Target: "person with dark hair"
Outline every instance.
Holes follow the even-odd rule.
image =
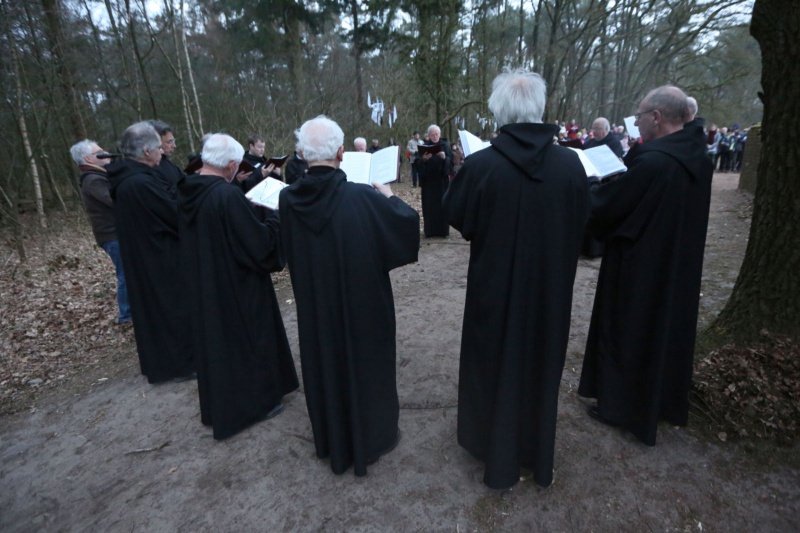
[[[183,170],[173,163],[170,158],[177,147],[175,138],[171,126],[165,122],[160,120],[151,120],[147,122],[154,128],[161,138],[162,154],[162,158],[158,165],[154,168],[154,172],[159,173],[170,185],[170,190],[174,197],[176,193],[177,184],[184,176]]]
[[[189,304],[193,310],[190,321],[197,362],[198,384],[202,423],[213,427],[213,437],[218,440],[227,438],[258,422],[274,417],[283,410],[282,397],[298,388],[298,380],[270,274],[283,268],[284,263],[280,248],[280,220],[274,212],[263,224],[258,220],[242,192],[229,184],[236,174],[245,150],[241,144],[228,135],[216,134],[207,139],[201,156],[203,164],[197,175],[180,183],[178,189],[183,270],[192,288]]]
[[[179,241],[177,203],[171,185],[156,169],[162,158],[162,138],[148,122],[140,122],[126,129],[120,142],[120,149],[125,158],[110,164],[107,168],[121,254],[127,282],[137,348],[142,373],[150,383],[157,383],[172,379],[180,381],[194,377],[193,356],[188,321],[189,310],[185,303],[184,281],[179,262]]]
[[[131,314],[125,277],[117,234],[112,201],[109,191],[109,183],[105,167],[112,161],[107,158],[99,159],[106,152],[95,142],[87,139],[74,144],[70,150],[71,156],[81,171],[79,183],[83,205],[90,222],[96,242],[110,257],[115,267],[117,280],[118,324],[131,323]]]
[[[251,135],[248,139],[248,151],[243,155],[243,160],[257,169],[248,175],[244,173],[237,175],[237,180],[245,194],[267,177],[271,177],[278,180],[282,180],[280,168],[271,165],[267,165],[268,160],[265,156],[265,139],[259,135]]]
[[[342,474],[352,465],[356,476],[366,475],[368,466],[393,449],[400,441],[399,408],[396,380],[396,325],[390,271],[417,260],[419,245],[419,214],[391,192],[389,185],[350,183],[339,166],[344,152],[344,133],[334,121],[322,116],[305,122],[296,132],[298,153],[310,164],[307,175],[281,191],[279,202],[282,239],[296,301],[302,375],[317,457],[329,459],[333,473]]]
[[[702,125],[695,119],[694,124],[685,124],[689,113],[686,94],[675,86],[663,86],[648,93],[641,101],[635,117],[643,143],[632,147],[625,159],[628,170],[616,180],[592,186],[589,232],[605,242],[578,393],[585,398],[597,398],[597,405],[589,408],[589,415],[599,421],[626,429],[646,445],[655,446],[659,419],[680,427],[687,424],[703,260],[708,220],[713,170]]]
[[[462,333],[459,376],[457,438],[460,445],[485,464],[483,482],[493,489],[506,489],[518,483],[522,467],[532,470],[535,483],[547,488],[553,480],[558,394],[568,344],[573,289],[581,240],[588,213],[588,179],[576,153],[552,142],[560,126],[541,123],[546,100],[545,81],[537,74],[518,69],[496,76],[488,104],[500,129],[497,137],[491,140],[491,146],[468,156],[444,197],[444,211],[451,225],[471,244]]]

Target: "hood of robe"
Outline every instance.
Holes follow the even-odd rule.
[[[696,120],[687,124],[679,131],[639,145],[633,154],[635,158],[647,152],[656,151],[669,155],[682,165],[694,180],[707,176],[712,172],[712,164],[707,154],[706,136],[701,123]]]
[[[152,175],[151,171],[151,167],[143,163],[129,159],[123,159],[111,163],[105,167],[110,184],[110,195],[112,199],[116,199],[116,189],[126,179],[133,175],[146,174]]]
[[[554,143],[554,138],[558,133],[560,127],[550,124],[528,123],[507,124],[500,128],[498,136],[491,141],[492,146],[511,162],[520,169],[522,173],[533,179],[541,180],[543,170],[542,165],[545,149],[551,147]]]
[[[234,186],[219,176],[209,175],[191,175],[190,177],[181,179],[178,184],[178,202],[180,215],[191,225],[197,216],[200,206],[207,195],[213,190],[220,186],[226,186],[230,187]]]
[[[305,175],[281,192],[284,201],[302,223],[309,227],[313,233],[318,234],[325,228],[342,199],[345,186],[347,182],[345,173],[339,169],[326,166],[312,166]]]

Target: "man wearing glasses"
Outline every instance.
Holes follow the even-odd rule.
[[[580,396],[597,399],[597,405],[589,409],[590,416],[610,425],[623,427],[647,445],[655,445],[658,422],[662,418],[672,425],[685,426],[688,419],[688,395],[690,390],[702,267],[713,169],[706,152],[705,134],[697,123],[683,126],[689,111],[686,94],[675,86],[664,86],[650,92],[640,103],[635,118],[644,144],[632,146],[624,161],[629,170],[616,181],[593,185],[591,193],[592,210],[588,226],[589,232],[606,243],[600,271],[579,389]]]

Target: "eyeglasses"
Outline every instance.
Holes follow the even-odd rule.
[[[642,115],[654,112],[656,111],[656,109],[652,109],[647,111],[639,112],[634,114],[634,118],[638,121]]]

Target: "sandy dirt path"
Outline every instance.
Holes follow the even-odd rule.
[[[447,240],[423,240],[419,262],[393,272],[398,331],[398,380],[403,438],[397,449],[373,466],[365,478],[333,474],[327,462],[316,459],[302,390],[285,397],[286,412],[221,443],[200,423],[196,382],[151,386],[139,375],[132,348],[129,363],[120,376],[97,382],[89,393],[59,397],[33,411],[0,419],[0,531],[364,531],[800,531],[800,475],[796,448],[767,459],[746,445],[709,439],[694,428],[660,427],[657,447],[642,446],[630,435],[590,420],[576,391],[600,260],[581,260],[575,285],[571,338],[561,387],[556,452],[556,482],[550,489],[541,490],[529,479],[502,493],[482,485],[482,466],[457,445],[455,438],[459,346],[469,248],[456,232]],[[716,175],[700,320],[708,320],[728,295],[743,253],[749,219],[742,215],[750,197],[735,190],[735,176]],[[277,288],[286,327],[297,360],[297,324],[290,285]],[[417,193],[401,183],[397,193],[410,197]]]

